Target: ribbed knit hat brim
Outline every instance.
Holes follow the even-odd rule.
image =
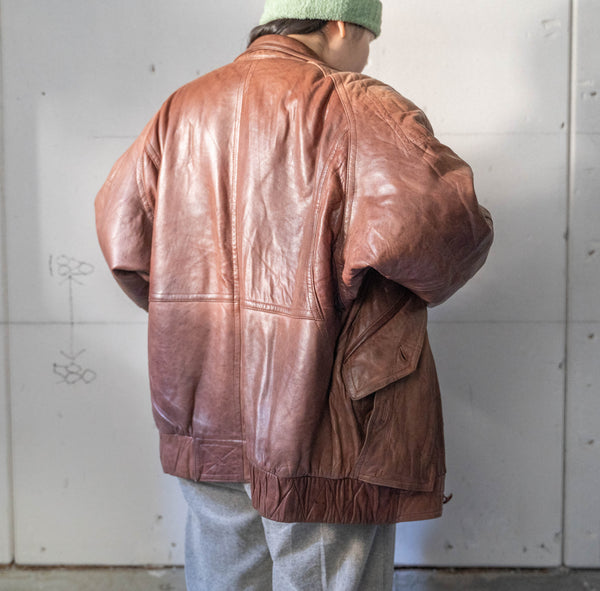
[[[382,4],[380,0],[266,0],[264,11],[260,21],[260,25],[279,19],[317,19],[334,21],[338,20],[363,26],[373,32],[376,36],[380,36],[382,17]]]

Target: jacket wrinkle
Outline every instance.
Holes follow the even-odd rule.
[[[392,88],[367,76],[334,70],[298,41],[280,36],[262,37],[232,63],[190,82],[171,95],[116,165],[96,198],[96,220],[101,249],[116,279],[133,301],[149,312],[148,351],[153,415],[160,434],[160,456],[164,472],[193,480],[250,482],[254,507],[266,518],[286,522],[392,523],[440,516],[444,500],[445,462],[441,398],[427,331],[427,307],[444,302],[483,266],[493,235],[491,218],[475,197],[471,169],[451,150],[437,141],[423,112]]]

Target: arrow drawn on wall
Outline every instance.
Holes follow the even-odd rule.
[[[60,349],[60,353],[64,358],[60,363],[53,363],[53,373],[62,379],[58,382],[70,385],[81,383],[88,384],[94,381],[97,376],[96,372],[83,366],[79,358],[85,353],[86,349],[78,349],[75,345],[74,326],[74,285],[84,285],[83,279],[94,272],[94,266],[90,264],[65,255],[58,256],[55,260],[51,254],[49,261],[50,274],[58,277],[61,285],[66,284],[68,288],[69,314],[69,345],[66,351]]]

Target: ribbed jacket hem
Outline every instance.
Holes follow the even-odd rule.
[[[415,492],[374,485],[350,478],[333,478],[310,476],[302,476],[290,478],[279,477],[251,465],[252,502],[255,508],[266,518],[281,522],[313,522],[359,524],[376,523],[380,524],[432,519],[442,516],[444,474],[437,477],[433,492]]]
[[[431,492],[410,491],[368,483],[354,478],[311,476],[281,477],[250,464],[250,479],[253,505],[263,517],[280,522],[310,522],[359,524],[376,523],[381,524],[432,519],[442,516],[443,495],[445,475],[441,474],[436,477]],[[172,475],[196,481],[244,481],[242,442],[235,440],[205,441],[182,435],[170,434],[161,434],[160,439],[162,465],[165,472]]]

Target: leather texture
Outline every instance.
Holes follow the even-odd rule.
[[[436,517],[441,514],[445,470],[442,411],[435,367],[427,336],[427,305],[439,305],[461,287],[483,265],[492,241],[492,219],[476,200],[471,169],[451,150],[437,141],[423,112],[391,88],[367,76],[333,70],[299,41],[280,36],[258,38],[237,60],[182,87],[169,98],[114,167],[96,199],[97,230],[102,250],[117,281],[134,302],[149,311],[149,368],[154,417],[160,433],[161,459],[165,472],[193,480],[251,482],[254,507],[272,520],[353,523],[387,523]]]

